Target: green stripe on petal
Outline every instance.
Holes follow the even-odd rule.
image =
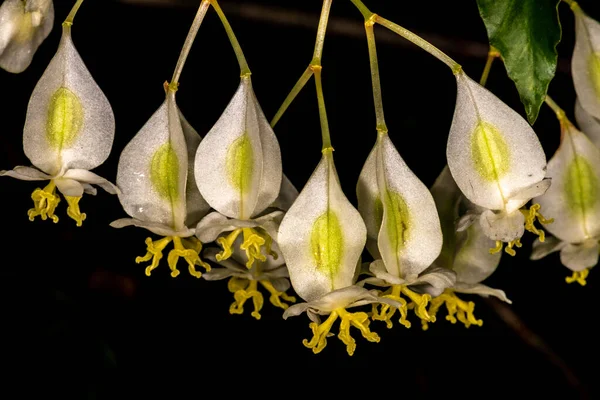
[[[500,131],[493,125],[484,121],[480,121],[473,132],[471,143],[471,152],[476,169],[483,179],[487,181],[497,181],[508,172],[510,165],[510,151]]]
[[[46,125],[46,136],[50,146],[58,150],[72,146],[83,126],[84,116],[84,111],[78,96],[66,87],[60,87],[52,96],[49,103],[48,112],[48,117]]]
[[[156,151],[151,160],[150,177],[154,189],[163,199],[175,201],[179,195],[178,179],[179,181],[179,161],[176,153],[170,143],[165,143]]]
[[[344,243],[342,229],[338,218],[332,210],[328,210],[317,219],[313,226],[311,234],[311,250],[318,269],[328,274],[333,277],[337,275],[342,262]]]
[[[600,97],[600,53],[591,53],[589,57],[588,65],[589,73],[593,86],[594,90],[595,90],[598,97]]]
[[[254,162],[253,157],[254,155],[251,142],[247,133],[244,133],[231,144],[227,152],[227,158],[226,165],[229,181],[232,186],[242,194],[247,194],[251,189]]]
[[[567,175],[565,178],[564,192],[566,196],[568,205],[572,212],[584,216],[587,210],[592,208],[596,204],[598,197],[598,189],[599,185],[598,178],[592,166],[587,159],[578,154],[571,162],[567,170]]]
[[[388,233],[389,240],[393,248],[397,251],[403,248],[408,239],[411,224],[410,219],[410,213],[406,203],[400,194],[395,192],[387,191],[385,198],[386,204],[386,220],[385,222]]]

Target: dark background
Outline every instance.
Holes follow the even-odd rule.
[[[411,330],[397,324],[389,331],[381,321],[371,325],[383,337],[379,344],[369,343],[353,331],[359,347],[351,358],[337,337],[332,337],[323,353],[315,355],[300,342],[310,336],[306,314],[284,321],[280,311],[266,302],[260,321],[227,313],[232,299],[224,281],[209,282],[189,276],[182,264],[180,277],[171,279],[165,260],[149,279],[134,258],[145,253],[144,240],[150,233],[140,228],[113,229],[107,224],[126,215],[116,198],[100,190],[97,197],[84,196],[80,207],[89,216],[80,229],[67,217],[64,199],[57,208],[60,223],[27,219],[31,193],[39,184],[3,178],[0,185],[3,261],[1,268],[3,384],[14,383],[23,395],[39,389],[49,396],[96,398],[147,397],[162,387],[188,395],[170,394],[168,398],[199,396],[209,389],[225,395],[237,391],[264,396],[287,396],[303,389],[318,397],[322,385],[340,394],[361,388],[376,397],[390,390],[398,396],[533,397],[592,398],[597,395],[598,329],[596,319],[600,281],[593,270],[585,287],[563,281],[569,272],[554,254],[538,262],[528,261],[532,236],[526,235],[516,257],[504,255],[499,269],[485,283],[503,289],[513,301],[510,327],[497,313],[495,305],[475,296],[477,317],[485,320],[482,328],[450,324],[442,318],[424,333],[414,318]],[[88,0],[82,5],[73,25],[73,40],[89,70],[112,104],[118,128],[110,158],[94,171],[114,182],[119,153],[165,99],[162,84],[170,78],[199,1],[165,1],[162,5]],[[455,80],[446,66],[418,48],[380,28],[376,28],[386,118],[392,140],[409,166],[429,187],[445,165],[445,147],[456,95]],[[347,1],[335,0],[324,52],[323,81],[337,167],[346,196],[356,205],[355,184],[376,137],[368,58],[360,13]],[[222,5],[238,37],[253,72],[254,89],[267,117],[271,118],[311,59],[321,1],[222,0]],[[366,4],[375,12],[430,39],[463,66],[471,77],[478,80],[485,62],[487,36],[474,1],[437,2],[369,0]],[[239,83],[237,62],[215,12],[210,10],[201,28],[181,78],[178,103],[190,123],[203,136],[221,114]],[[55,1],[56,26],[25,72],[16,76],[0,70],[2,138],[0,170],[30,164],[22,151],[22,133],[29,96],[58,46],[61,23],[74,1]],[[276,127],[286,174],[300,190],[320,159],[320,130],[314,85],[311,81]],[[574,40],[574,17],[567,5],[559,5],[563,31],[558,72],[548,91],[571,117],[575,96],[569,69]],[[523,108],[501,62],[496,61],[488,83],[488,88],[523,115]],[[558,146],[559,126],[553,114],[544,105],[534,126],[549,158]],[[581,0],[582,9],[600,20],[600,5],[591,0]],[[249,378],[253,387],[235,384]],[[42,386],[33,383],[49,377]]]

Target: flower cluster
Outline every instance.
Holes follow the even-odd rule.
[[[70,37],[73,18],[82,1],[78,1],[64,24],[59,48],[31,95],[23,135],[24,151],[34,167],[20,166],[0,174],[23,180],[50,181],[44,188],[36,188],[31,196],[34,204],[28,215],[58,222],[56,211],[62,193],[68,205],[67,213],[80,227],[87,216],[78,209],[83,193],[96,194],[95,184],[117,196],[127,217],[110,223],[115,228],[135,226],[154,234],[146,239],[146,253],[134,261],[145,265],[147,277],[161,264],[167,246],[173,245],[165,257],[173,278],[179,275],[178,263],[182,258],[192,276],[210,281],[226,279],[234,300],[229,309],[231,314],[241,314],[248,299],[253,303],[252,317],[260,319],[266,293],[272,305],[283,310],[283,319],[307,312],[313,337],[303,344],[317,354],[325,348],[335,321],[340,320],[338,337],[352,356],[357,346],[349,328],[356,327],[367,341],[378,342],[381,338],[371,330],[371,321],[382,321],[391,329],[395,314],[400,324],[409,329],[411,311],[426,330],[445,307],[449,322],[482,326],[474,314],[475,304],[458,296],[468,295],[493,296],[510,304],[504,292],[481,283],[495,271],[503,253],[514,256],[526,231],[536,235],[531,258],[538,259],[559,250],[561,262],[574,272],[566,281],[585,284],[589,269],[597,264],[600,247],[600,133],[600,26],[576,7],[578,40],[573,57],[574,84],[579,98],[575,111],[578,123],[589,137],[577,129],[548,97],[562,125],[561,145],[549,162],[533,129],[521,116],[469,76],[453,60],[430,49],[452,68],[457,84],[456,105],[447,143],[447,165],[430,189],[411,170],[392,141],[384,122],[373,26],[376,22],[393,29],[394,25],[363,8],[371,63],[378,132],[374,147],[365,162],[356,187],[358,207],[354,207],[343,192],[334,161],[321,81],[322,40],[317,42],[314,59],[299,82],[300,88],[314,75],[323,137],[322,158],[300,193],[283,173],[278,140],[254,93],[250,70],[231,28],[216,0],[202,1],[171,81],[164,84],[165,100],[121,152],[115,185],[90,171],[108,159],[116,126],[110,103],[87,70]],[[216,10],[229,36],[240,65],[240,84],[227,107],[212,128],[202,138],[183,116],[177,104],[178,79],[198,28],[210,6]],[[0,30],[0,66],[14,73],[25,69],[52,26],[54,13],[51,0],[23,1],[6,0],[0,8]],[[319,33],[324,35],[331,0],[325,0]],[[373,261],[361,262],[365,247]],[[365,312],[347,310],[369,305]],[[546,238],[542,225],[553,235]],[[292,288],[302,301],[290,294]]]

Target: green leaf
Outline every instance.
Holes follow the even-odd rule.
[[[561,39],[561,28],[557,10],[560,0],[477,0],[480,14],[486,27],[490,43],[494,47],[499,51],[505,64],[509,77],[514,81],[527,114],[530,124],[534,123],[537,118],[541,105],[546,95],[549,83],[555,75],[557,63],[557,54],[556,47]]]

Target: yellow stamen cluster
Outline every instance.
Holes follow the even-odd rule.
[[[394,325],[391,320],[397,309],[400,313],[400,318],[399,322],[407,328],[411,328],[411,323],[407,319],[408,309],[414,309],[415,313],[422,321],[431,322],[435,322],[435,316],[431,316],[427,310],[427,306],[432,297],[428,294],[419,294],[411,290],[406,285],[393,285],[381,296],[398,302],[402,305],[399,309],[387,304],[374,304],[371,317],[374,320],[385,321],[388,329]],[[403,294],[411,300],[410,304],[400,295]]]
[[[566,277],[565,280],[568,284],[575,282],[579,283],[581,286],[585,286],[587,283],[586,278],[588,277],[589,273],[589,269],[586,268],[581,271],[574,271],[573,273],[570,277]]]
[[[238,228],[227,235],[227,236],[218,238],[217,243],[223,248],[222,252],[216,255],[217,261],[227,260],[233,253],[232,245],[242,232],[244,240],[240,246],[240,249],[245,251],[248,260],[246,264],[248,268],[252,267],[256,260],[263,262],[266,261],[266,256],[271,255],[275,260],[278,255],[271,250],[272,243],[272,239],[268,233],[262,228]],[[263,246],[265,250],[266,255],[261,252]]]
[[[516,256],[516,252],[513,247],[517,247],[518,248],[522,247],[522,242],[521,244],[520,239],[515,239],[515,240],[508,242],[505,248],[504,249],[506,253],[512,256]],[[495,254],[501,251],[502,251],[504,244],[502,241],[496,241],[496,247],[489,250],[490,254]]]
[[[369,328],[370,323],[368,313],[362,312],[350,313],[343,308],[336,308],[323,323],[319,324],[312,322],[309,326],[313,332],[313,336],[310,341],[303,339],[303,345],[312,350],[315,355],[319,353],[327,346],[327,337],[331,335],[330,331],[334,322],[339,318],[341,319],[338,337],[346,346],[346,349],[349,355],[353,355],[356,348],[356,343],[350,334],[350,327],[353,326],[357,328],[361,331],[363,337],[369,341],[377,343],[380,341],[380,337],[375,332],[371,332]]]
[[[252,299],[254,310],[251,315],[259,321],[261,318],[260,311],[263,307],[264,301],[263,295],[258,289],[258,282],[270,293],[270,302],[275,306],[286,310],[290,306],[280,300],[283,300],[292,303],[296,302],[296,298],[288,295],[284,292],[277,291],[269,281],[263,280],[258,281],[235,277],[232,277],[228,282],[228,290],[234,294],[235,302],[231,304],[229,311],[232,314],[243,314],[244,310],[243,306],[247,300]]]
[[[201,266],[210,272],[211,266],[200,259],[199,253],[202,248],[202,244],[197,238],[193,237],[186,239],[174,236],[168,236],[153,242],[150,237],[145,240],[147,247],[147,253],[142,257],[136,257],[135,263],[140,263],[152,260],[151,265],[147,266],[145,270],[145,275],[150,276],[152,271],[157,268],[159,263],[163,256],[162,252],[169,243],[173,242],[174,248],[168,253],[167,261],[170,268],[172,277],[177,277],[180,273],[176,266],[179,258],[184,258],[188,264],[189,273],[199,279],[202,274],[194,268],[196,265]]]
[[[432,317],[435,317],[440,308],[445,304],[448,314],[445,318],[453,324],[457,323],[457,320],[464,324],[466,328],[470,327],[472,325],[483,326],[483,321],[475,318],[474,311],[475,303],[471,301],[467,302],[461,299],[450,289],[446,289],[441,295],[432,299],[429,312]],[[423,320],[422,329],[427,331],[428,327],[427,322]]]
[[[34,203],[34,208],[28,210],[28,216],[30,221],[34,221],[36,216],[40,216],[43,221],[49,218],[56,224],[60,219],[54,214],[57,206],[60,202],[60,198],[56,192],[56,186],[55,181],[51,180],[43,189],[38,188],[34,190],[31,196]],[[79,208],[79,202],[82,197],[64,196],[68,204],[67,215],[75,221],[77,226],[81,227],[83,222],[86,218],[86,214],[81,212]]]

